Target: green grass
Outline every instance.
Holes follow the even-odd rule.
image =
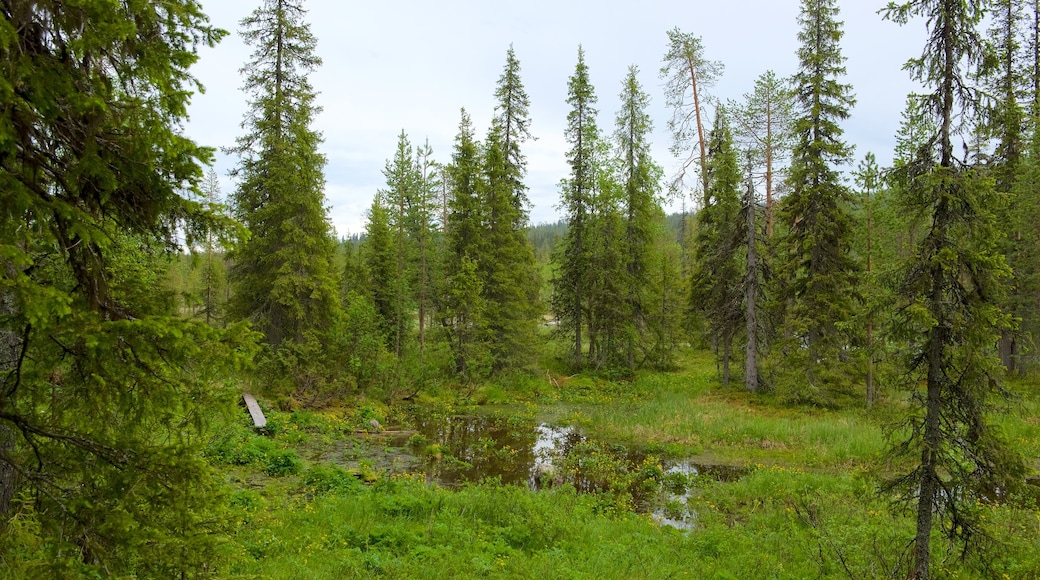
[[[880,492],[884,422],[900,410],[895,399],[868,413],[865,409],[828,410],[788,406],[771,397],[718,386],[712,356],[693,352],[677,373],[641,373],[629,382],[615,383],[593,377],[519,374],[515,390],[504,380],[477,389],[477,397],[489,403],[514,403],[513,411],[577,425],[608,445],[574,461],[599,461],[603,478],[617,480],[599,493],[581,495],[567,485],[539,492],[488,482],[451,491],[427,484],[422,475],[390,475],[364,455],[376,452],[358,434],[373,417],[385,424],[404,419],[408,413],[369,402],[325,412],[271,413],[273,437],[266,440],[237,427],[210,448],[236,490],[230,508],[235,530],[228,540],[229,556],[218,574],[236,578],[877,578],[904,577],[914,518]],[[962,560],[937,531],[933,543],[936,578],[1040,578],[1040,553],[1034,548],[1040,533],[1039,491],[1027,489],[1010,503],[978,505],[990,533],[998,540],[986,557]],[[629,485],[663,480],[659,467],[644,474],[624,473],[606,452],[614,442],[662,456],[750,466],[750,473],[731,483],[693,477],[687,502],[668,502],[669,515],[687,515],[694,527],[687,532],[656,524],[650,516],[633,512]],[[1015,380],[1008,385],[1018,398],[996,421],[1009,441],[1032,458],[1040,457],[1040,390],[1035,379]],[[359,467],[349,470],[321,461],[323,448],[336,444],[360,457]],[[437,416],[472,410],[451,398],[423,400]],[[302,465],[285,460],[295,451]]]
[[[563,417],[602,438],[667,449],[670,455],[695,456],[724,463],[798,465],[817,468],[835,468],[867,465],[876,462],[885,445],[881,426],[863,410],[839,411],[783,406],[766,395],[753,395],[738,388],[721,389],[714,379],[715,369],[711,359],[700,353],[681,372],[645,374],[622,386],[625,392],[616,394],[600,389],[591,395],[568,384],[563,386],[564,398],[578,405],[571,415]]]

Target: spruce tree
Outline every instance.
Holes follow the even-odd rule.
[[[724,109],[719,109],[709,139],[707,171],[708,187],[704,194],[702,209],[697,213],[698,223],[696,242],[696,266],[691,279],[690,307],[702,314],[709,323],[711,336],[721,368],[721,376],[724,386],[729,384],[733,342],[743,322],[742,299],[742,272],[739,261],[739,250],[745,238],[746,229],[738,218],[741,210],[740,195],[742,177],[732,135]]]
[[[226,250],[226,240],[222,239],[220,228],[210,227],[199,233],[201,240],[200,248],[193,248],[193,266],[200,250],[202,254],[200,268],[202,315],[208,325],[223,322],[227,291],[227,276],[225,260]],[[208,210],[222,216],[225,212],[218,175],[212,168],[207,172],[202,184],[202,191]]]
[[[189,245],[205,243],[197,234],[231,225],[210,209],[201,191],[202,166],[212,160],[212,152],[183,136],[186,106],[198,85],[187,69],[197,60],[199,47],[213,46],[224,34],[210,25],[197,2],[123,3],[89,1],[6,2],[0,22],[0,90],[4,107],[0,117],[0,478],[0,532],[6,540],[13,524],[40,549],[4,551],[3,568],[39,577],[195,577],[221,565],[223,525],[217,479],[201,456],[212,404],[230,395],[222,386],[230,377],[237,349],[249,352],[240,325],[225,331],[176,315],[171,294],[161,291],[165,271],[178,249],[178,236],[187,232]]]
[[[399,360],[403,355],[404,345],[410,337],[414,295],[411,285],[415,243],[414,228],[409,222],[409,214],[416,197],[419,177],[416,171],[413,147],[403,130],[399,135],[394,157],[386,163],[383,172],[387,187],[376,195],[384,205],[391,242],[388,252],[393,271],[391,277],[381,279],[373,278],[373,287],[380,287],[378,291],[388,293],[390,303],[382,314],[389,317],[387,321],[390,341],[389,348]]]
[[[619,173],[617,180],[622,190],[622,207],[625,223],[623,250],[627,290],[625,300],[629,315],[626,329],[625,360],[630,370],[635,367],[637,350],[646,351],[643,333],[647,328],[651,286],[652,266],[656,261],[658,229],[663,217],[659,199],[662,170],[651,158],[649,136],[653,128],[652,121],[647,111],[651,99],[638,82],[638,67],[631,66],[623,82],[620,97],[621,107],[616,116],[614,143]]]
[[[441,274],[437,260],[442,248],[443,236],[436,223],[436,211],[438,194],[441,188],[439,168],[432,158],[433,151],[428,141],[416,149],[414,171],[417,181],[414,193],[408,208],[407,218],[409,231],[414,244],[414,261],[411,282],[418,308],[418,335],[420,358],[425,352],[426,334],[435,313],[436,289]]]
[[[406,312],[400,308],[398,293],[400,286],[398,279],[397,255],[393,228],[388,210],[382,195],[376,194],[368,213],[365,232],[365,240],[362,250],[367,281],[367,294],[380,321],[380,334],[387,342],[386,347],[396,355],[400,354],[394,351],[395,345],[400,344],[398,330],[400,320],[406,316]]]
[[[1023,297],[1018,288],[1019,270],[1027,269],[1032,265],[1019,259],[1024,247],[1019,222],[1014,218],[1023,212],[1016,195],[1021,191],[1014,186],[1022,169],[1022,160],[1025,147],[1025,116],[1021,100],[1028,90],[1029,77],[1023,69],[1021,27],[1025,18],[1022,0],[995,0],[990,10],[993,21],[988,35],[995,41],[994,56],[997,63],[988,79],[989,90],[995,96],[984,121],[983,129],[996,140],[994,151],[988,160],[989,169],[993,174],[996,190],[1009,199],[997,221],[1003,226],[1004,254],[1016,275],[1012,278],[1005,306],[1008,311],[1017,317],[1028,316],[1034,310],[1031,297]],[[1002,331],[1000,343],[1000,354],[1002,362],[1009,371],[1015,371],[1019,364],[1024,338],[1016,327]]]
[[[520,147],[529,137],[528,99],[519,75],[519,64],[511,46],[504,69],[495,92],[496,111],[484,149],[484,187],[481,198],[486,218],[486,252],[480,258],[480,268],[484,283],[483,290],[486,306],[494,369],[521,366],[530,359],[541,311],[538,290],[541,283],[535,264],[534,253],[526,234],[528,225],[526,187],[523,181],[526,175],[526,159]]]
[[[605,139],[598,139],[594,153],[594,164],[597,176],[589,201],[589,216],[586,240],[589,244],[586,297],[588,354],[587,361],[596,370],[610,372],[627,366],[624,349],[627,344],[626,335],[630,328],[630,314],[626,300],[629,295],[629,281],[627,275],[625,249],[625,217],[623,211],[623,189],[616,179],[619,172],[616,159],[612,159],[609,144]]]
[[[778,251],[785,304],[784,329],[789,338],[783,353],[784,365],[795,372],[783,389],[793,389],[793,398],[820,403],[829,402],[831,392],[848,378],[842,369],[844,358],[842,351],[848,341],[841,328],[852,317],[856,266],[850,256],[852,225],[850,211],[851,197],[838,168],[849,161],[852,150],[842,139],[843,132],[839,123],[847,118],[854,102],[850,87],[839,82],[845,71],[840,45],[843,34],[836,0],[803,0],[799,21],[799,68],[793,79],[796,113],[794,124],[795,142],[788,179],[789,192],[779,215],[786,229]]]
[[[876,332],[879,326],[879,312],[891,298],[884,293],[878,279],[877,247],[879,229],[877,223],[878,194],[882,184],[882,175],[873,153],[867,153],[853,174],[859,195],[858,205],[861,211],[857,236],[861,241],[858,248],[861,253],[865,274],[861,290],[864,300],[864,307],[861,311],[862,327],[864,331],[864,349],[866,356],[866,404],[869,409],[874,404],[876,397],[875,374],[875,364],[879,356],[880,348],[876,340]]]
[[[487,338],[487,312],[479,266],[481,257],[486,250],[484,235],[484,211],[480,197],[481,190],[485,187],[480,147],[475,140],[470,116],[462,109],[459,132],[456,137],[451,163],[446,169],[448,195],[445,228],[444,276],[439,313],[454,362],[454,371],[466,384],[490,372],[490,355]]]
[[[556,270],[552,283],[553,287],[552,308],[558,324],[558,331],[572,340],[571,361],[576,367],[582,364],[582,330],[587,323],[585,310],[589,290],[590,254],[592,247],[589,237],[591,225],[591,204],[599,175],[596,162],[597,144],[601,139],[596,122],[596,98],[584,57],[584,50],[579,46],[577,64],[573,75],[569,77],[567,103],[572,107],[567,117],[566,140],[571,145],[566,155],[571,174],[561,182],[561,207],[568,225],[567,233],[555,252],[554,259]]]
[[[318,150],[322,136],[310,126],[319,110],[315,103],[316,95],[306,76],[321,64],[301,0],[264,0],[263,4],[241,22],[243,38],[254,49],[250,61],[241,69],[245,77],[244,89],[249,96],[249,111],[243,124],[247,132],[232,151],[240,157],[234,174],[239,183],[233,197],[235,210],[252,235],[232,253],[233,314],[250,321],[263,332],[268,343],[276,347],[287,341],[302,344],[310,334],[330,331],[337,318],[339,304],[334,263],[335,244],[324,198],[324,157]]]
[[[994,215],[997,199],[993,183],[954,157],[954,137],[965,129],[961,121],[979,105],[979,94],[968,82],[983,63],[985,42],[977,30],[987,5],[981,0],[916,0],[888,6],[884,15],[903,25],[916,16],[926,18],[929,38],[920,57],[907,62],[911,76],[931,91],[922,97],[923,110],[933,118],[935,130],[924,143],[933,152],[917,156],[924,163],[911,163],[900,168],[907,186],[903,199],[907,211],[929,214],[923,238],[901,269],[899,313],[895,336],[908,344],[906,384],[915,407],[908,420],[907,437],[897,449],[915,460],[914,469],[892,483],[916,512],[912,576],[919,579],[930,578],[932,557],[931,536],[936,517],[943,523],[947,537],[960,541],[966,552],[978,547],[986,533],[978,510],[982,492],[1000,487],[1013,476],[1021,476],[1021,463],[987,421],[994,394],[1000,393],[999,364],[993,345],[1008,321],[998,305],[1008,272],[1005,260],[997,249]]]

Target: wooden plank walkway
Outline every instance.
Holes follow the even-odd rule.
[[[249,393],[244,393],[242,397],[257,429],[266,427],[266,419],[254,396]]]

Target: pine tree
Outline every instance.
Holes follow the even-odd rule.
[[[967,82],[983,63],[985,42],[977,30],[987,5],[981,0],[916,0],[899,4],[890,3],[884,15],[901,24],[922,15],[928,23],[928,41],[920,57],[907,62],[911,76],[933,91],[922,97],[923,109],[933,117],[935,129],[926,141],[934,153],[917,156],[926,163],[913,163],[900,168],[908,187],[902,200],[908,211],[930,213],[929,223],[914,255],[903,265],[899,289],[901,300],[896,337],[909,343],[906,379],[916,407],[905,432],[910,434],[898,449],[916,460],[914,470],[892,483],[908,504],[916,504],[916,530],[912,576],[921,579],[930,577],[932,527],[936,516],[945,524],[946,534],[968,549],[975,548],[984,534],[977,510],[981,491],[999,486],[1012,475],[1021,475],[1021,461],[1010,453],[986,420],[993,394],[999,392],[999,361],[993,347],[1000,330],[1009,321],[998,306],[1008,266],[997,250],[993,209],[996,201],[993,183],[954,158],[953,137],[965,128],[957,121],[969,116],[977,106],[979,94]]]
[[[767,237],[772,237],[774,228],[774,208],[777,178],[781,173],[782,163],[789,157],[792,144],[793,96],[786,80],[779,77],[772,71],[768,71],[756,79],[753,93],[745,94],[743,103],[729,102],[727,108],[733,117],[734,133],[742,147],[753,151],[755,164],[764,179],[765,189],[765,231]]]
[[[254,323],[264,333],[268,343],[276,347],[284,341],[303,343],[311,332],[327,332],[335,322],[339,305],[334,263],[335,244],[324,201],[324,156],[317,150],[322,136],[310,127],[319,110],[315,104],[316,95],[306,76],[321,64],[315,53],[315,43],[300,0],[264,0],[263,5],[242,21],[244,39],[254,50],[251,60],[244,66],[245,88],[251,99],[244,126],[248,131],[233,150],[241,160],[234,172],[239,181],[233,200],[238,216],[249,229],[252,236],[232,253],[233,313]]]
[[[701,193],[707,189],[707,137],[702,124],[704,108],[709,101],[707,90],[714,86],[724,69],[722,62],[708,60],[704,55],[704,48],[701,38],[675,28],[668,31],[669,45],[660,74],[665,81],[666,104],[674,110],[668,124],[673,136],[672,154],[678,157],[686,158],[675,180],[674,188],[678,190],[691,166],[696,162],[700,175]],[[689,151],[695,142],[698,147],[698,154]]]
[[[839,123],[847,118],[854,102],[850,87],[839,82],[845,71],[840,45],[843,32],[835,0],[803,0],[799,23],[799,69],[793,78],[797,115],[794,123],[795,141],[788,181],[790,190],[780,214],[785,226],[785,236],[780,242],[780,260],[786,304],[785,330],[796,342],[787,346],[784,363],[796,371],[790,387],[795,389],[795,398],[824,402],[847,374],[841,370],[844,358],[841,351],[848,342],[841,329],[853,313],[852,292],[854,287],[856,267],[849,254],[852,228],[850,212],[851,197],[841,178],[839,166],[849,161],[851,149],[842,139],[843,132]]]
[[[590,81],[583,49],[579,47],[577,64],[573,75],[569,77],[567,103],[572,107],[567,117],[566,139],[570,146],[567,157],[571,175],[561,183],[561,207],[568,224],[567,233],[555,253],[556,274],[552,281],[553,288],[552,307],[558,323],[557,330],[573,340],[571,362],[576,366],[582,365],[582,329],[587,323],[585,311],[589,284],[588,278],[591,242],[588,238],[591,225],[591,204],[599,175],[596,163],[597,143],[601,140],[596,121],[596,97]]]
[[[159,290],[179,234],[186,231],[190,245],[203,243],[197,234],[230,224],[210,210],[201,192],[202,165],[211,161],[213,153],[183,136],[184,113],[197,83],[188,71],[200,47],[213,46],[224,34],[209,24],[197,2],[119,3],[89,1],[7,2],[0,20],[0,89],[4,102],[0,125],[0,524],[5,536],[13,520],[47,553],[5,551],[3,566],[41,577],[183,577],[200,575],[222,562],[219,485],[202,456],[209,406],[229,395],[221,386],[229,379],[237,350],[249,351],[239,325],[225,331],[176,315],[171,294]]]

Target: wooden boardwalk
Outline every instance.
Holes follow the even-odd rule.
[[[262,428],[266,427],[266,419],[254,396],[249,393],[244,393],[242,397],[250,414],[256,428]]]

